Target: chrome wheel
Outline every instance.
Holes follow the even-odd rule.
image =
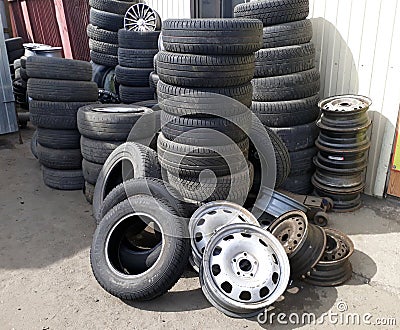
[[[134,5],[129,8],[125,15],[124,22],[124,26],[125,30],[142,32],[151,31],[155,31],[160,30],[161,26],[161,21],[160,17],[157,12],[147,5],[142,3],[139,3]]]

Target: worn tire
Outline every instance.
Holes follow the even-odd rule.
[[[23,45],[23,41],[22,37],[13,37],[15,38],[10,38],[5,40],[5,42],[7,53],[8,53],[19,50],[24,49]]]
[[[144,195],[140,195],[131,198],[119,204],[108,213],[101,222],[94,233],[93,242],[90,253],[91,265],[95,278],[106,291],[119,298],[127,300],[151,300],[167,292],[180,278],[187,266],[190,253],[190,242],[188,238],[187,222],[179,216],[173,208],[163,200]],[[115,268],[108,260],[113,259],[105,256],[108,250],[104,249],[107,239],[115,226],[124,218],[132,214],[132,209],[139,213],[148,214],[155,218],[162,235],[162,249],[160,245],[154,246],[151,252],[157,253],[156,258],[150,264],[145,260],[146,267],[139,271],[130,271],[138,275],[124,276],[120,271],[116,272]],[[121,245],[119,245],[116,256],[121,256]],[[135,258],[138,252],[133,251],[131,260]],[[157,249],[161,251],[159,255]]]
[[[272,48],[289,46],[303,44],[308,43],[312,39],[313,33],[313,29],[311,21],[312,20],[306,19],[297,21],[284,23],[270,26],[264,27],[263,32],[263,48]]]
[[[309,97],[319,93],[320,87],[320,75],[317,69],[309,70],[282,76],[269,77],[265,78],[256,78],[252,80],[253,88],[253,101],[259,101],[264,102],[294,100]]]
[[[83,193],[87,202],[92,205],[93,201],[94,185],[89,183],[85,181],[84,187],[83,189]]]
[[[117,80],[121,85],[133,87],[145,87],[149,86],[149,76],[153,69],[152,67],[148,68],[133,68],[123,67],[118,65],[115,70]]]
[[[20,58],[24,55],[25,51],[24,49],[17,49],[19,50],[12,51],[7,53],[8,59],[9,64],[15,63],[14,62],[14,61]]]
[[[123,27],[124,21],[124,15],[121,15],[104,11],[96,10],[98,9],[91,8],[90,11],[90,15],[89,20],[91,24],[105,30],[116,32],[121,28]]]
[[[149,84],[150,88],[154,89],[155,94],[157,90],[157,85],[159,81],[159,75],[153,71],[152,71],[149,76]]]
[[[90,39],[89,40],[89,49],[92,51],[99,53],[116,56],[118,55],[118,44],[114,44],[108,43],[103,42]]]
[[[162,51],[157,54],[157,72],[161,80],[166,83],[183,87],[204,87],[208,88],[217,87],[228,87],[246,84],[251,81],[254,75],[254,55],[221,56],[184,54],[179,54]]]
[[[90,81],[92,77],[92,68],[89,62],[60,58],[37,56],[29,56],[26,61],[26,72],[29,78],[35,78],[55,80],[63,80],[86,81]]]
[[[81,141],[80,145],[83,158],[88,161],[93,163],[100,164],[104,164],[111,153],[119,146],[125,142],[123,141],[105,141],[95,140],[89,139],[83,136],[82,136],[80,141]]]
[[[111,191],[113,189],[121,183],[126,180],[134,178],[152,177],[157,178],[161,178],[161,170],[158,162],[157,153],[149,148],[139,144],[129,142],[120,146],[115,150],[114,150],[105,163],[99,175],[96,185],[93,203],[93,213],[96,220],[100,221],[100,214],[101,206],[104,200]],[[128,165],[122,165],[124,164],[130,164],[132,171],[126,171]]]
[[[262,21],[265,27],[266,26],[278,24],[306,19],[309,13],[309,0],[263,0],[259,1],[253,1],[237,5],[234,9],[234,16],[237,18],[258,19]]]
[[[158,53],[158,49],[132,49],[118,48],[118,57],[119,65],[123,67],[130,68],[153,68],[154,62],[154,56]]]
[[[180,106],[175,111],[170,107],[167,108],[162,106],[164,100],[172,98],[172,103],[176,97],[182,95],[188,96],[192,95],[195,97],[200,97],[206,93],[206,98],[211,97],[207,93],[220,94],[234,99],[241,103],[247,107],[251,107],[251,102],[253,90],[251,84],[248,84],[237,86],[221,88],[186,88],[170,85],[165,83],[160,80],[157,86],[157,94],[160,105],[164,110],[172,114],[188,114],[193,111],[198,113],[199,107],[194,104],[187,103]],[[201,105],[202,108],[205,105]]]
[[[290,175],[281,187],[281,189],[297,194],[307,195],[308,194],[312,193],[312,192],[314,188],[311,182],[311,179],[313,175],[313,171],[308,173],[304,174],[296,176],[297,175],[291,176]]]
[[[168,19],[163,22],[163,41],[165,50],[176,53],[203,54],[205,55],[212,54],[222,55],[227,54],[231,55],[250,54],[261,48],[261,34],[262,24],[256,20],[220,19]]]
[[[59,190],[82,190],[84,186],[84,179],[81,170],[60,170],[49,168],[42,166],[43,175],[43,179],[45,184],[49,187]]]
[[[94,40],[111,44],[115,44],[118,45],[118,33],[116,32],[105,30],[91,24],[90,23],[87,27],[87,34],[90,39]]]
[[[105,66],[114,67],[117,65],[118,65],[118,56],[114,55],[105,54],[93,51],[90,51],[90,56],[91,60],[95,63],[100,64]]]
[[[314,147],[303,149],[304,150],[290,152],[290,158],[292,166],[291,167],[290,176],[297,176],[302,175],[306,173],[315,172],[315,166],[313,162],[313,158],[317,155],[318,149]]]
[[[79,108],[89,104],[86,102],[56,102],[40,101],[32,100],[29,105],[30,109],[30,119],[33,125],[43,128],[54,129],[77,129],[77,113]]]
[[[315,67],[315,46],[311,43],[268,49],[263,49],[255,53],[255,72],[254,77],[266,77],[286,75],[298,72],[309,70]]]
[[[274,132],[278,134],[279,136],[284,142],[289,151],[290,152],[297,151],[309,148],[314,145],[319,133],[319,129],[316,124],[316,122],[290,127],[275,128],[271,128]]]
[[[82,167],[83,175],[86,181],[91,184],[95,185],[100,172],[102,170],[103,164],[97,164],[89,161],[85,159],[83,159],[82,163]]]
[[[58,102],[95,102],[98,98],[98,88],[96,83],[87,81],[87,82],[60,80],[52,80],[31,78],[28,82],[28,95],[35,100]]]
[[[149,31],[145,32],[133,31],[129,31],[125,29],[120,29],[118,33],[119,41],[119,47],[127,49],[151,49],[153,50],[158,49],[158,40],[160,35],[160,31]]]
[[[133,5],[139,2],[135,0],[126,1],[118,0],[89,0],[89,6],[98,10],[117,14],[121,15],[125,15],[126,11]]]
[[[37,130],[38,134],[37,139],[39,144],[46,148],[57,149],[80,149],[80,133],[76,130],[60,130],[41,128],[39,127]]]
[[[120,99],[122,103],[129,104],[147,100],[154,99],[154,91],[152,88],[148,87],[135,87],[120,85],[119,87]]]
[[[130,135],[133,127],[140,118],[145,115],[150,115],[154,112],[148,108],[134,105],[130,106],[122,105],[103,105],[92,105],[80,108],[77,116],[78,128],[81,134],[86,137],[94,140],[115,141],[126,141]],[[142,125],[135,128],[135,138],[143,138],[147,137],[151,134],[151,130],[156,124],[149,120],[154,118],[152,115],[149,119],[148,125]],[[113,109],[122,109],[123,107],[128,112],[113,112]],[[106,112],[108,108],[110,112]]]
[[[37,150],[38,154],[38,158],[41,164],[49,168],[63,170],[72,170],[81,169],[82,157],[80,149],[66,149],[64,150],[47,148],[42,146],[38,143]]]
[[[38,159],[37,146],[38,145],[37,138],[38,135],[37,130],[33,133],[31,140],[30,147],[32,155],[37,159]]]

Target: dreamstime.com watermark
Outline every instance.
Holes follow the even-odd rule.
[[[397,321],[396,317],[377,317],[370,313],[364,313],[364,314],[348,312],[348,305],[342,301],[336,304],[337,312],[331,311],[324,313],[319,317],[314,313],[302,312],[304,313],[292,313],[288,314],[284,313],[278,313],[273,311],[266,310],[258,315],[257,321],[261,324],[300,325],[330,325],[353,326],[359,325],[374,326],[397,326]]]

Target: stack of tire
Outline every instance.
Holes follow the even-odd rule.
[[[253,99],[252,110],[264,125],[276,132],[283,140],[290,153],[291,163],[291,173],[281,188],[295,193],[304,194],[311,193],[313,189],[311,179],[315,169],[313,159],[317,152],[314,144],[319,132],[316,122],[320,114],[318,107],[320,84],[320,76],[318,71],[315,67],[315,47],[310,41],[312,37],[312,24],[307,18],[309,11],[309,0],[260,0],[241,4],[235,7],[235,17],[260,19],[263,23],[263,48],[256,53],[256,63],[255,78],[253,82]]]
[[[118,30],[124,27],[124,16],[129,7],[139,2],[135,0],[126,0],[122,1],[116,0],[89,0],[89,5],[91,6],[89,19],[90,23],[87,28],[87,32],[89,39],[90,56],[92,61],[97,64],[108,67],[115,67],[118,63]]]
[[[85,181],[85,186],[84,193],[88,202],[92,204],[94,188],[97,182],[98,177],[107,159],[116,148],[128,140],[140,142],[151,134],[152,130],[150,124],[145,124],[142,122],[132,130],[137,121],[145,115],[153,113],[151,109],[145,107],[130,105],[95,104],[86,106],[79,109],[77,117],[78,128],[81,135],[80,145],[83,159],[82,164],[83,174]]]
[[[10,72],[12,77],[13,80],[15,71],[14,66],[14,61],[21,58],[24,54],[23,39],[20,37],[16,37],[14,38],[6,39],[5,42],[7,53],[8,60],[10,68]]]
[[[91,65],[87,62],[48,57],[33,56],[26,58],[26,70],[29,77],[28,84],[28,94],[31,99],[30,106],[31,121],[37,128],[37,155],[42,166],[44,183],[48,186],[60,190],[78,190],[83,188],[82,157],[80,147],[80,136],[77,126],[76,114],[79,108],[90,103],[96,102],[98,97],[98,89],[96,84],[90,81],[92,76]]]
[[[119,92],[121,103],[129,104],[154,99],[154,86],[152,89],[149,84],[149,78],[154,69],[154,57],[158,52],[158,39],[161,31],[149,31],[143,32],[120,29],[118,35],[119,39],[118,60],[119,64],[116,68],[116,79],[119,84]]]
[[[16,103],[19,107],[25,110],[29,110],[29,106],[27,98],[27,86],[28,76],[26,70],[26,57],[22,57],[15,60],[13,65],[15,74],[14,75],[13,86],[13,90]]]
[[[162,111],[161,116],[162,132],[158,139],[158,155],[164,177],[186,200],[198,203],[216,200],[228,200],[241,203],[247,198],[253,177],[253,166],[248,162],[249,140],[245,132],[251,125],[251,114],[248,110],[249,102],[247,91],[251,92],[251,83],[254,73],[254,53],[261,47],[262,23],[256,20],[219,19],[165,20],[163,27],[163,39],[165,50],[158,53],[156,62],[157,70],[160,80],[158,84],[158,94]],[[243,107],[225,106],[226,98],[215,99],[210,93],[221,94],[235,98],[244,103]],[[210,175],[204,174],[207,170]],[[210,106],[214,101],[214,107]],[[230,121],[231,117],[235,124]]]

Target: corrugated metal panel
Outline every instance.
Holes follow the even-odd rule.
[[[9,4],[11,22],[13,31],[15,36],[19,36],[23,38],[25,42],[29,42],[33,41],[29,38],[27,31],[24,20],[21,6],[19,1],[10,1]]]
[[[367,176],[367,185],[366,192],[378,196],[383,195],[389,166],[398,108],[400,100],[399,84],[400,72],[400,3],[396,0],[310,0],[310,16],[313,22],[314,30],[314,36],[313,40],[317,49],[317,64],[320,70],[322,79],[321,97],[340,94],[353,93],[363,94],[372,98],[373,104],[370,113],[373,120],[373,128],[371,132],[372,147],[370,153],[370,161]]]
[[[147,0],[145,1],[141,1],[147,4],[158,12],[162,19],[163,20],[170,18],[191,18],[190,4],[191,0]]]
[[[67,22],[70,42],[74,58],[77,59],[89,61],[90,59],[89,53],[88,38],[86,32],[86,28],[89,22],[89,6],[88,1],[76,0],[63,0],[64,9]]]

